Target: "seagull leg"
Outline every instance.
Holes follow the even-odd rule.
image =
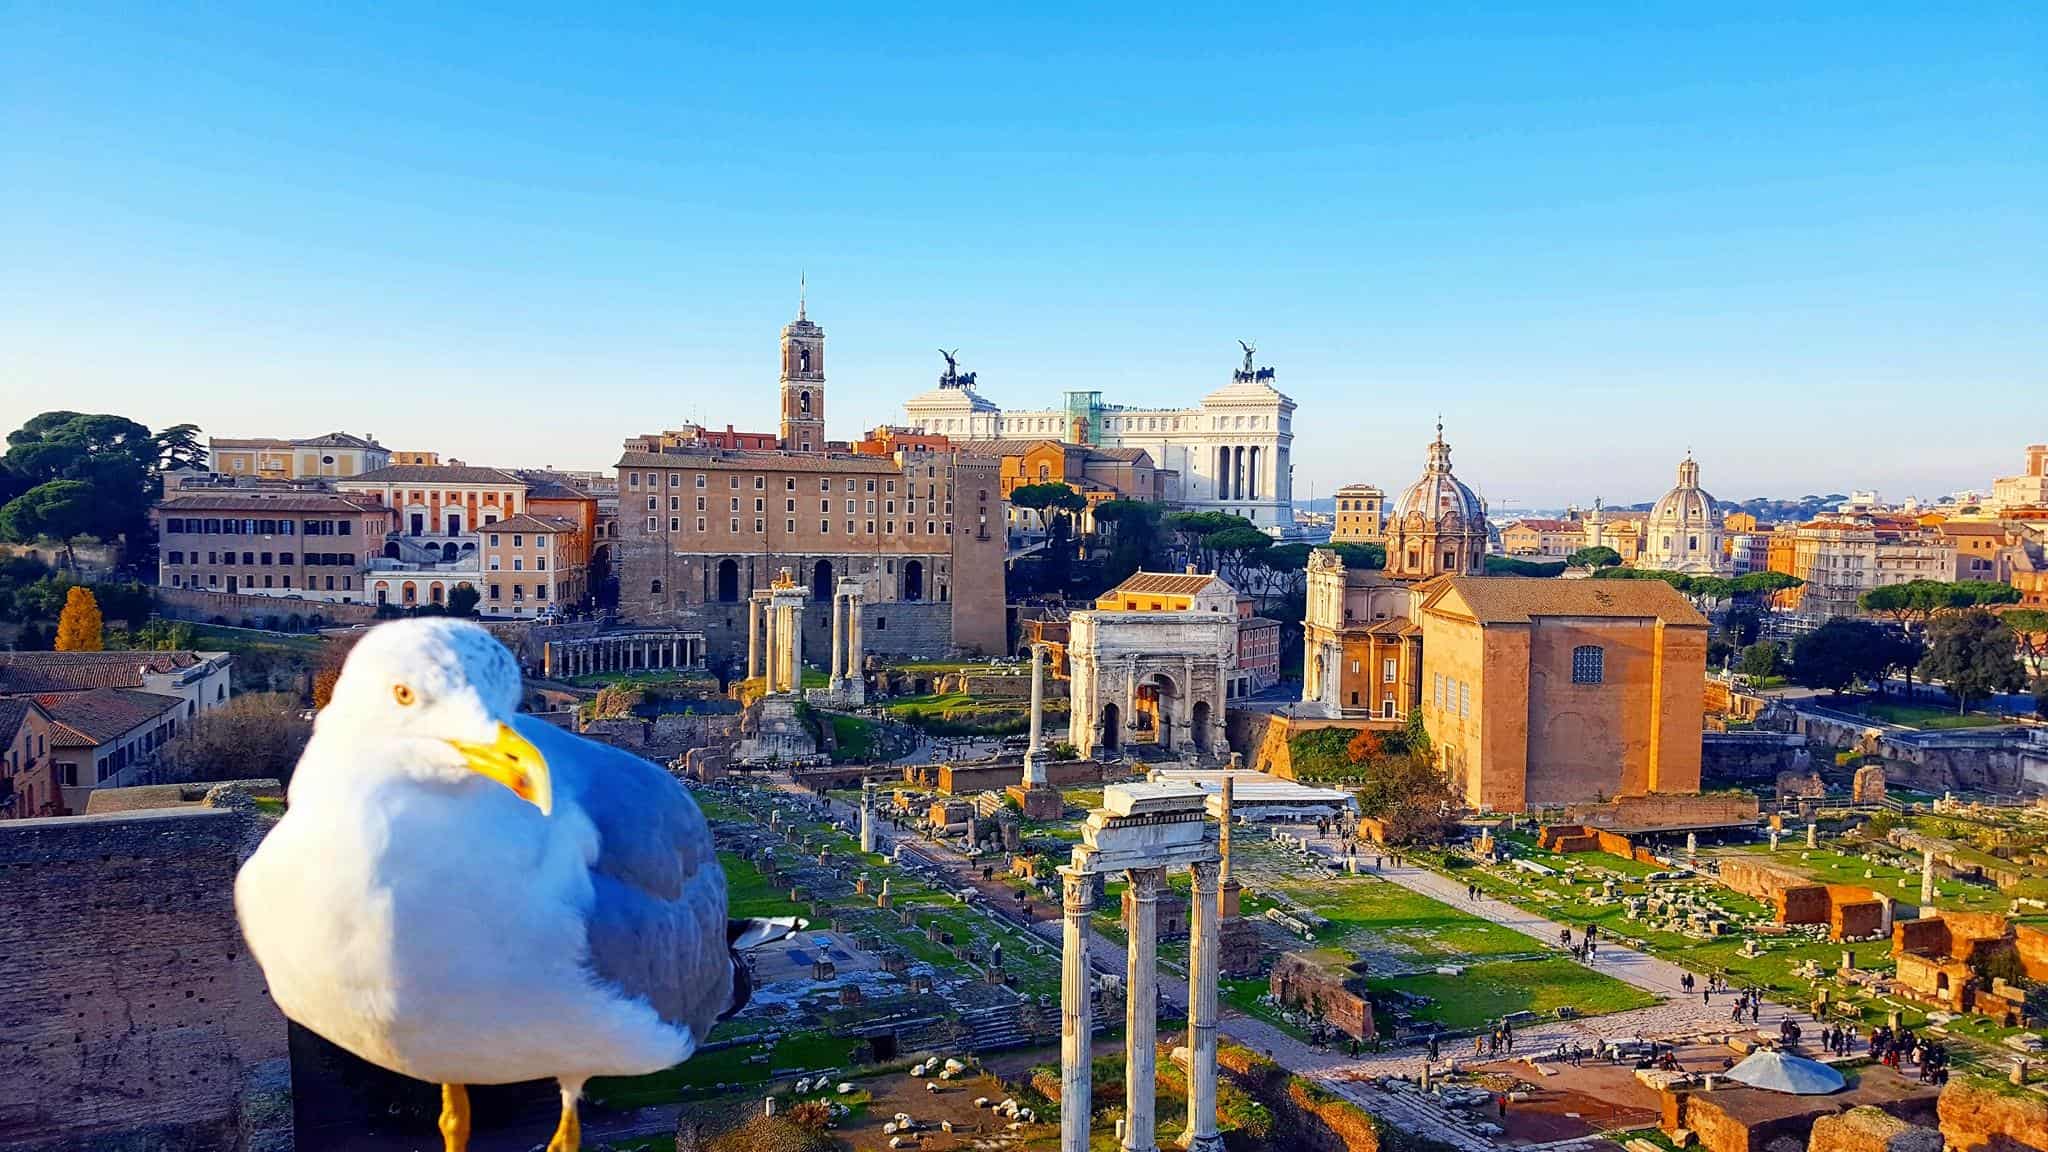
[[[443,1107],[439,1122],[444,1141],[444,1152],[465,1152],[471,1129],[470,1107],[465,1085],[445,1083],[442,1087]]]
[[[581,1083],[579,1080],[573,1088],[566,1081],[561,1085],[562,1111],[557,1130],[547,1148],[547,1152],[579,1152],[581,1136],[578,1102],[580,1098]]]

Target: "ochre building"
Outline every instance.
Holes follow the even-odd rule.
[[[1455,577],[1432,584],[1418,606],[1425,680],[1420,703],[1423,720],[1453,785],[1472,807],[1504,811],[1627,795],[1699,791],[1707,621],[1680,593],[1661,581],[1560,580],[1507,577]]]

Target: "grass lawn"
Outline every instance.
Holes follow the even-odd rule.
[[[1425,959],[1518,955],[1536,950],[1540,945],[1526,936],[1385,880],[1361,877],[1340,879],[1285,889],[1286,896],[1333,923],[1320,938],[1342,942],[1355,949],[1369,947],[1359,936],[1366,935],[1379,947]]]
[[[835,760],[855,762],[867,760],[875,754],[875,725],[872,721],[858,717],[834,713],[827,717],[831,724],[836,745]]]
[[[1860,712],[1888,723],[1928,730],[1957,729],[1996,726],[2010,722],[2005,718],[1977,712],[1958,713],[1950,709],[1908,704],[1873,701],[1861,705]]]
[[[1561,957],[1546,957],[1538,959],[1482,963],[1466,967],[1460,976],[1422,973],[1368,981],[1375,992],[1392,991],[1429,997],[1436,1002],[1414,1010],[1417,1018],[1439,1022],[1452,1029],[1475,1027],[1519,1010],[1545,1014],[1567,1005],[1585,1016],[1632,1010],[1657,1003],[1656,996]]]
[[[727,882],[728,917],[733,918],[777,917],[805,914],[806,909],[787,900],[788,886],[769,882],[752,863],[731,853],[720,852],[719,857]]]
[[[196,650],[214,650],[237,651],[267,649],[303,655],[316,654],[326,642],[326,638],[318,634],[281,633],[208,624],[194,624]],[[303,607],[281,610],[280,616],[295,610],[307,615]],[[296,605],[300,602],[282,602]]]
[[[1866,861],[1858,856],[1823,847],[1813,850],[1792,847],[1788,846],[1774,854],[1766,851],[1716,851],[1711,854],[1724,858],[1739,856],[1764,860],[1776,867],[1805,874],[1826,882],[1865,886],[1908,903],[1918,903],[1920,887],[1918,867],[1908,870],[1886,864]],[[1937,907],[1988,912],[2003,912],[2009,907],[2010,897],[1987,885],[1937,878]],[[1903,878],[1908,883],[1902,889],[1897,882]]]
[[[808,1034],[783,1037],[769,1048],[769,1060],[758,1063],[748,1062],[762,1050],[759,1044],[747,1044],[698,1055],[680,1066],[638,1077],[593,1079],[586,1090],[590,1098],[609,1108],[626,1109],[669,1103],[710,1090],[716,1084],[757,1084],[769,1081],[777,1070],[810,1070],[847,1066],[854,1047],[862,1042],[849,1037]]]

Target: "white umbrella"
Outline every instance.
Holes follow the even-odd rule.
[[[1845,1078],[1834,1069],[1822,1063],[1801,1057],[1771,1050],[1757,1050],[1728,1071],[1727,1078],[1747,1085],[1787,1094],[1810,1095],[1830,1094],[1846,1087]]]

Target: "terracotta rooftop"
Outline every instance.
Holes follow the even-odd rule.
[[[185,704],[184,698],[121,688],[103,688],[80,693],[54,694],[38,697],[37,702],[55,722],[52,744],[59,747],[94,747],[119,738],[133,729]]]
[[[234,512],[341,512],[383,510],[384,506],[371,500],[328,493],[288,492],[258,488],[236,488],[213,491],[186,491],[161,501],[155,506],[158,511],[172,514],[213,511]]]
[[[427,485],[470,484],[502,485],[524,487],[527,482],[518,476],[502,469],[463,465],[434,466],[426,465],[393,465],[354,476],[335,479],[337,487],[353,485],[394,483]]]
[[[106,688],[141,688],[143,669],[153,674],[169,674],[193,667],[213,655],[188,651],[141,651],[121,650],[94,652],[0,652],[0,696],[77,692]]]
[[[0,749],[4,749],[11,744],[25,721],[32,712],[41,711],[40,705],[33,698],[16,697],[12,698],[0,698]]]
[[[568,533],[576,531],[576,523],[564,517],[540,516],[528,513],[523,513],[485,525],[482,530],[494,533],[513,532],[544,533]]]
[[[901,470],[892,457],[839,455],[830,456],[798,453],[738,451],[704,449],[700,450],[656,453],[624,452],[615,466],[622,468],[669,468],[713,471],[786,472],[806,472],[900,474]]]
[[[1141,571],[1134,574],[1104,595],[1113,596],[1120,594],[1144,594],[1193,596],[1207,589],[1218,577],[1211,574],[1154,573]]]
[[[1447,580],[1448,591],[1457,595],[1482,625],[1528,623],[1538,617],[1572,617],[1656,618],[1668,624],[1705,628],[1708,622],[1680,592],[1660,580],[1568,580],[1547,578],[1458,576]]]

